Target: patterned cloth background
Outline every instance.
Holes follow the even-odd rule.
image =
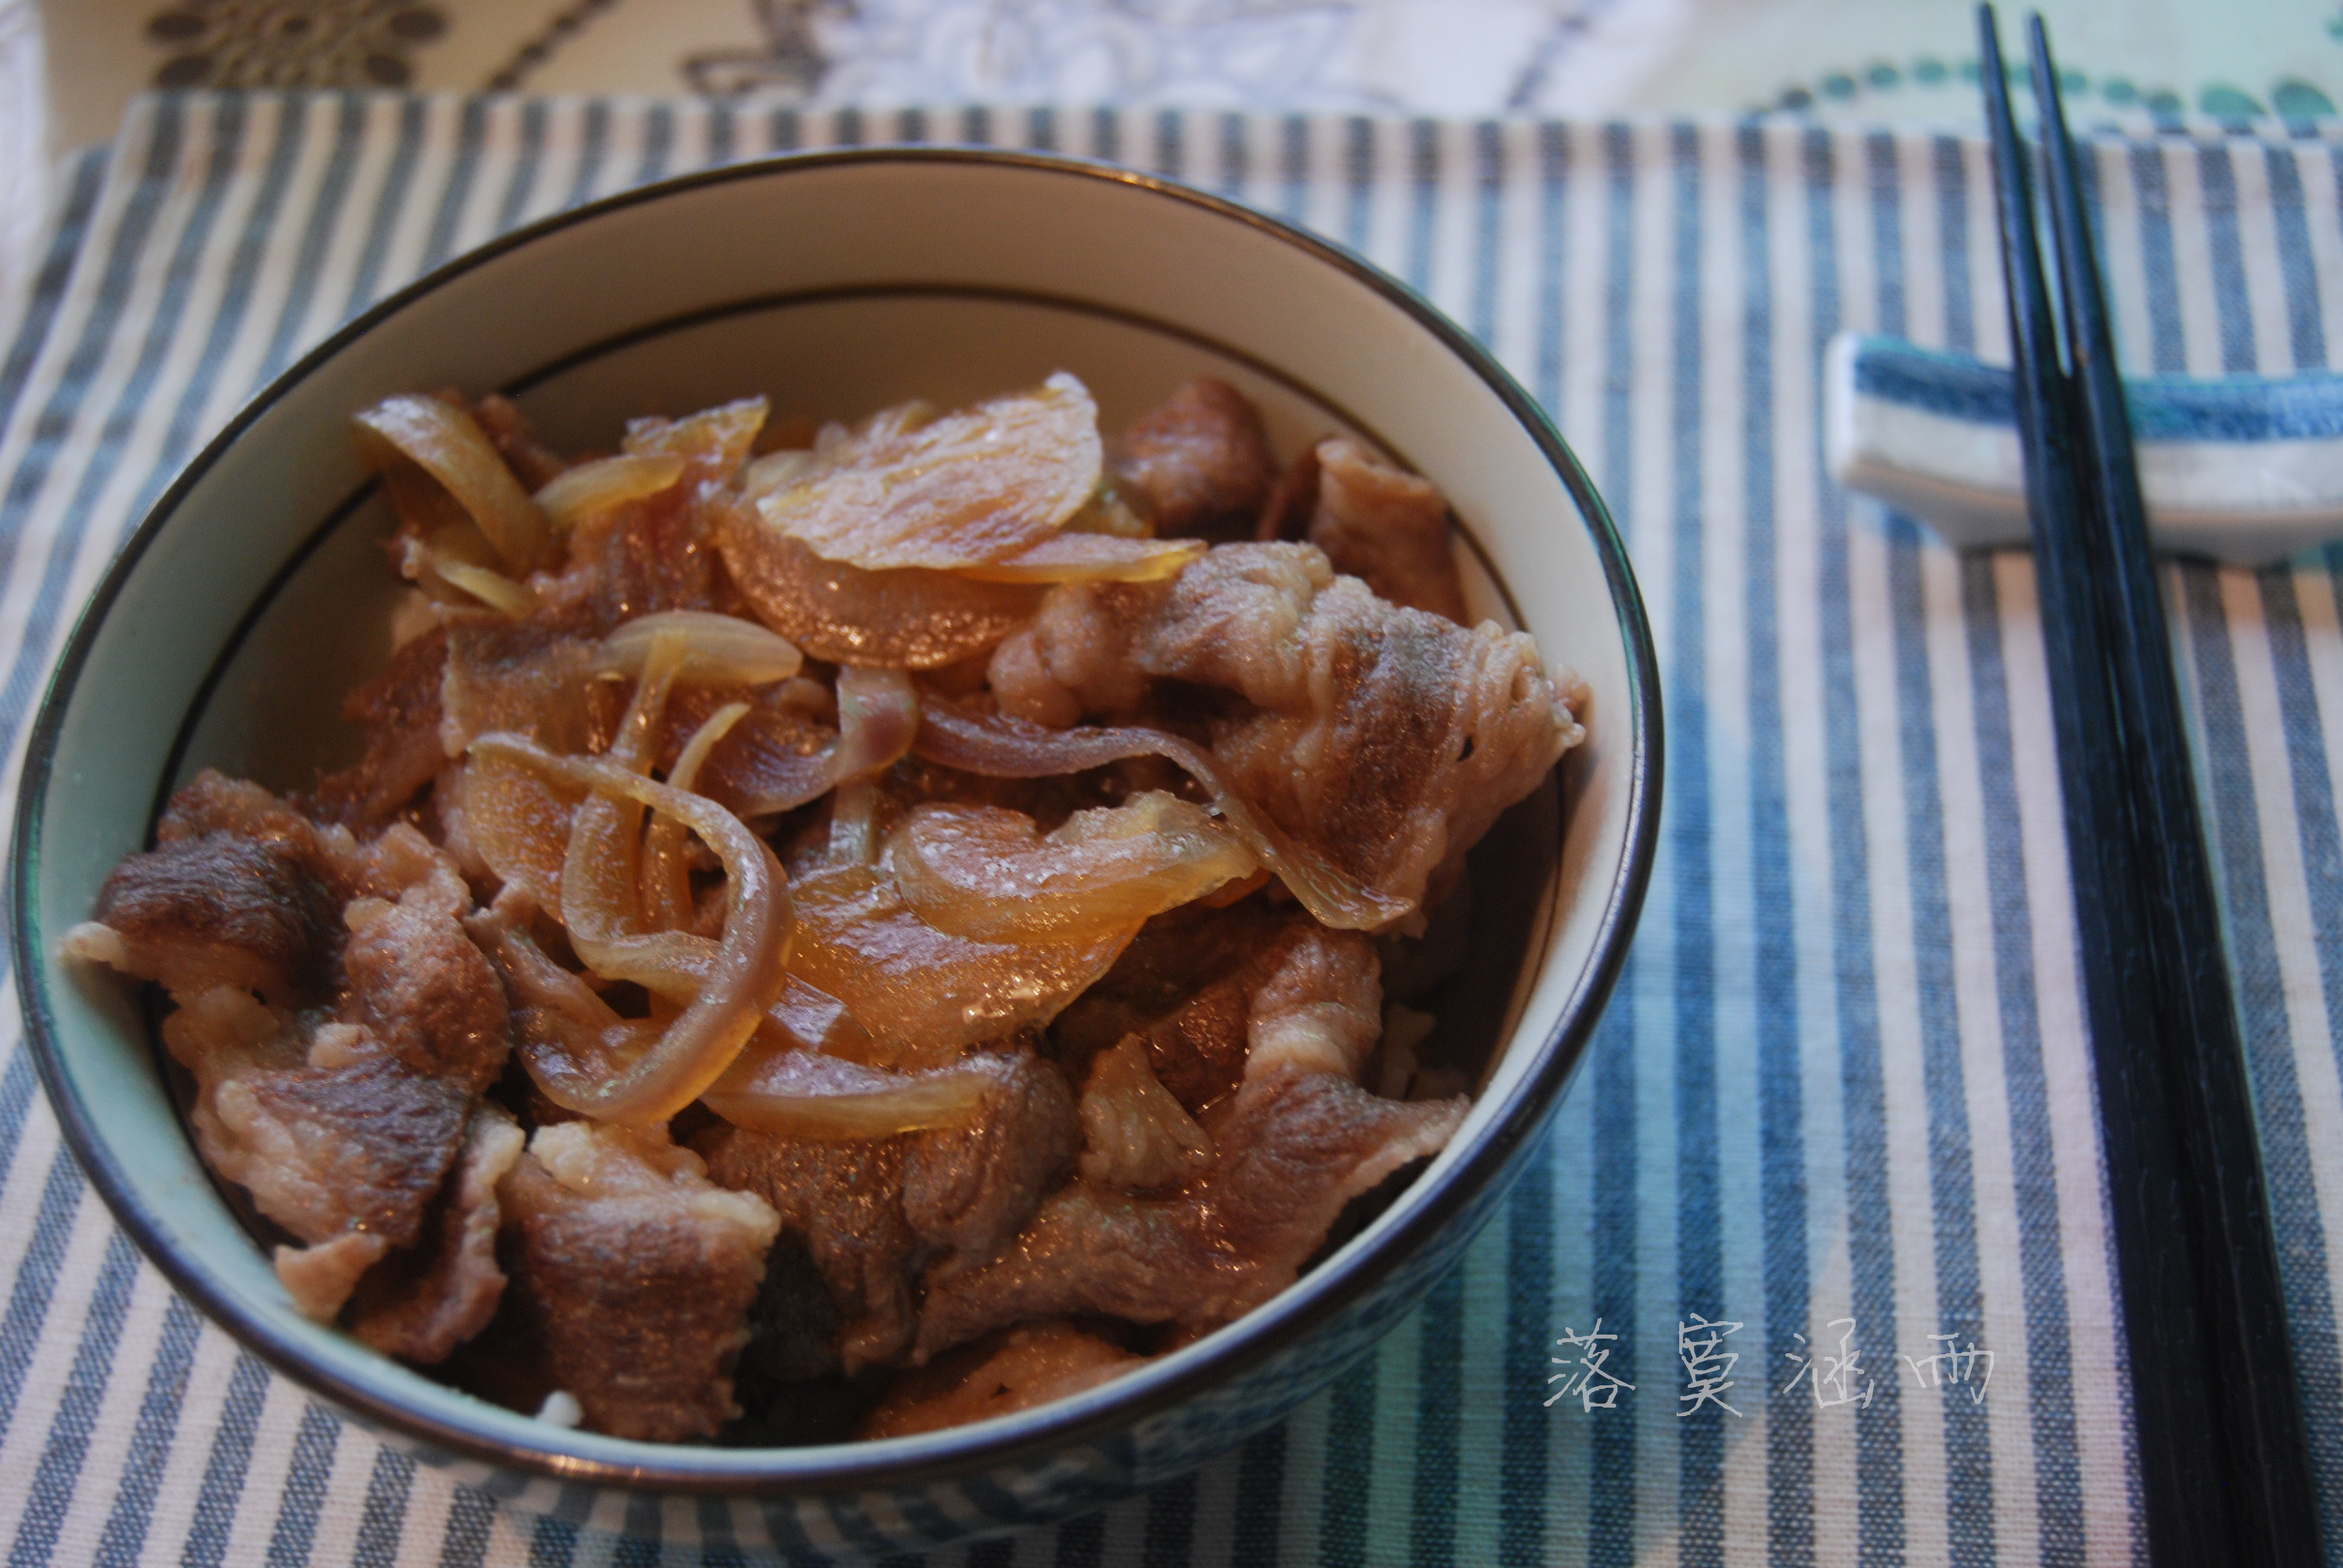
[[[1822,477],[1815,425],[1817,352],[1844,326],[2003,356],[2005,329],[1981,146],[1952,136],[1837,134],[1793,123],[1592,125],[1024,110],[740,114],[690,102],[266,95],[145,99],[112,149],[72,165],[63,222],[0,377],[0,732],[10,763],[69,619],[124,533],[237,403],[341,319],[467,245],[567,204],[694,165],[789,146],[900,138],[1032,143],[1156,168],[1308,223],[1393,269],[1467,325],[1554,411],[1625,528],[1663,653],[1670,742],[1664,849],[1627,979],[1535,1167],[1467,1262],[1378,1353],[1281,1428],[1182,1483],[1059,1528],[942,1555],[973,1563],[2132,1562],[2140,1550],[2031,565],[2021,553],[1961,559]],[[125,1241],[58,1143],[8,1008],[0,1025],[0,1536],[15,1563],[739,1562],[682,1515],[544,1520],[503,1512],[312,1403],[203,1322]],[[2326,1216],[2343,1201],[2343,856],[2331,737],[2343,734],[2338,558],[2253,573],[2187,568],[2173,578],[2329,1531],[2343,1543],[2343,1382]],[[2097,175],[2126,363],[2203,373],[2325,365],[2343,306],[2343,158],[2331,142],[2198,133],[2098,146]]]
[[[55,193],[55,156],[111,136],[129,95],[146,87],[411,87],[435,90],[678,94],[808,106],[1045,102],[1178,105],[1193,108],[1453,116],[1729,112],[1775,106],[1834,124],[1977,125],[1970,0],[0,0],[0,325],[28,276],[34,232]],[[2143,111],[2317,116],[2343,102],[2343,11],[2335,1],[2040,0],[2062,52],[2070,102],[2091,118],[2136,116]]]

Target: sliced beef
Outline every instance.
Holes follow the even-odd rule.
[[[758,1196],[776,1211],[786,1234],[797,1239],[827,1287],[838,1327],[833,1354],[848,1372],[899,1357],[912,1332],[911,1264],[919,1241],[902,1212],[903,1140],[826,1141],[764,1133],[726,1126],[699,1143],[716,1183]],[[809,1351],[789,1352],[795,1362],[811,1360]]]
[[[508,1051],[509,1022],[505,991],[494,968],[458,922],[469,905],[457,882],[458,902],[449,908],[444,888],[391,902],[375,898],[353,901],[346,915],[350,932],[344,952],[345,1016],[366,1026],[387,1050],[414,1073],[445,1079],[477,1095],[502,1074]]]
[[[840,1366],[839,1346],[843,1323],[835,1295],[802,1234],[785,1228],[768,1254],[766,1273],[750,1312],[751,1337],[736,1364],[735,1380],[740,1403],[753,1414],[786,1397],[786,1387],[836,1372]]]
[[[1157,1080],[1192,1115],[1199,1115],[1233,1091],[1243,1074],[1252,993],[1282,960],[1285,949],[1313,923],[1300,910],[1272,911],[1261,900],[1248,899],[1223,910],[1193,903],[1156,917],[1144,926],[1111,971],[1070,1005],[1051,1026],[1061,1060],[1077,1080],[1087,1076],[1090,1059],[1135,1033]]]
[[[1026,1051],[981,1053],[968,1060],[991,1069],[984,1109],[969,1125],[885,1139],[830,1141],[754,1131],[727,1125],[699,1141],[714,1181],[762,1197],[780,1216],[785,1236],[797,1239],[827,1287],[836,1326],[835,1362],[848,1372],[899,1360],[910,1344],[914,1321],[912,1283],[922,1265],[940,1256],[940,1267],[964,1266],[989,1259],[1031,1220],[1044,1191],[1070,1164],[1081,1140],[1072,1093],[1054,1064]],[[761,1325],[759,1354],[828,1371],[804,1346],[802,1323]]]
[[[412,1274],[427,1264],[399,1252],[416,1247],[465,1141],[481,1091],[503,1071],[510,1038],[503,984],[459,923],[469,909],[468,889],[447,855],[403,823],[360,845],[343,827],[321,827],[260,789],[206,773],[173,798],[153,852],[128,858],[109,880],[95,920],[68,935],[67,950],[166,986],[179,1007],[164,1021],[165,1044],[196,1082],[191,1118],[199,1151],[215,1174],[248,1190],[258,1211],[307,1245],[278,1249],[277,1271],[303,1312],[331,1321],[368,1271],[381,1264]]]
[[[1256,542],[1298,542],[1305,538],[1317,505],[1319,477],[1317,449],[1314,446],[1303,447],[1278,480],[1261,509],[1252,536]]]
[[[1439,616],[1387,603],[1356,578],[1335,576],[1322,551],[1305,545],[1221,545],[1167,584],[1065,584],[1051,591],[1032,623],[1001,645],[990,671],[1002,710],[1044,722],[1070,712],[1119,721],[1151,719],[1163,689],[1204,687],[1242,700],[1212,724],[1211,745],[1240,792],[1304,844],[1380,891],[1401,900],[1436,904],[1461,870],[1464,855],[1506,807],[1528,793],[1583,732],[1568,705],[1574,693],[1542,668],[1533,640],[1486,623],[1468,630]]]
[[[1071,1162],[1081,1142],[1075,1098],[1057,1066],[1026,1051],[991,1059],[1002,1064],[987,1091],[984,1111],[968,1127],[924,1131],[904,1139],[902,1201],[906,1221],[922,1241],[971,1261],[987,1260],[1031,1217],[1043,1190]]]
[[[415,1242],[430,1203],[462,1143],[471,1100],[462,1086],[413,1075],[357,1025],[327,1024],[305,1039],[289,1016],[264,1008],[237,986],[223,985],[185,999],[164,1023],[165,1044],[196,1081],[196,1095],[191,1116],[199,1152],[217,1177],[246,1188],[260,1211],[309,1247],[279,1249],[277,1268],[302,1311],[323,1320],[332,1319],[359,1275],[390,1250]]]
[[[1201,1331],[1232,1320],[1290,1286],[1347,1204],[1404,1166],[1438,1151],[1463,1120],[1467,1101],[1397,1103],[1371,1095],[1351,1080],[1373,1040],[1380,1000],[1373,945],[1355,933],[1312,932],[1295,943],[1253,999],[1246,1078],[1235,1095],[1205,1121],[1216,1154],[1212,1169],[1170,1199],[1136,1198],[1092,1181],[1078,1181],[1051,1195],[1014,1244],[981,1268],[930,1274],[914,1352],[918,1360],[1022,1321],[1091,1313]]]
[[[1409,1104],[1383,1101],[1328,1075],[1298,1075],[1244,1088],[1213,1131],[1222,1162],[1211,1176],[1171,1200],[1144,1200],[1081,1181],[1048,1198],[1014,1248],[986,1267],[930,1282],[916,1344],[921,1359],[1000,1327],[1040,1317],[1090,1313],[1203,1328],[1232,1321],[1291,1285],[1347,1203],[1404,1165],[1439,1151],[1462,1121],[1467,1106],[1462,1100]]]
[[[737,1413],[731,1375],[736,1356],[749,1340],[749,1316],[779,1221],[761,1198],[710,1184],[699,1158],[657,1135],[582,1121],[540,1130],[499,1187],[506,1238],[505,1343],[536,1347],[548,1385],[576,1398],[591,1430],[623,1437],[667,1442],[710,1436]]]
[[[489,1323],[501,1300],[507,1281],[496,1257],[501,1214],[497,1186],[521,1154],[526,1137],[510,1116],[491,1102],[483,1102],[472,1114],[459,1163],[436,1196],[415,1245],[391,1253],[358,1280],[344,1316],[354,1335],[376,1349],[417,1364],[436,1364]]]
[[[588,638],[545,621],[517,623],[500,617],[484,616],[449,626],[441,703],[440,743],[444,759],[457,755],[480,734],[504,729],[528,734],[550,749],[565,753],[606,749],[609,738],[593,698],[593,645]]]
[[[1139,1036],[1134,1035],[1095,1057],[1078,1104],[1083,1138],[1080,1166],[1082,1177],[1092,1184],[1151,1196],[1174,1190],[1212,1167],[1214,1150],[1210,1137],[1161,1084],[1149,1065]]]
[[[466,405],[459,394],[449,399],[468,407],[523,487],[533,493],[542,488],[568,466],[539,441],[532,426],[518,407],[502,395],[491,393]]]
[[[1248,399],[1223,381],[1203,377],[1182,386],[1168,400],[1128,426],[1109,454],[1110,469],[1120,491],[1154,522],[1158,535],[1229,540],[1252,537],[1254,520],[1278,477],[1261,417]]]
[[[1251,1000],[1245,1077],[1248,1084],[1291,1073],[1322,1073],[1354,1081],[1383,1032],[1379,956],[1373,940],[1355,931],[1334,931],[1311,925],[1298,929],[1263,971]]]
[[[314,858],[322,874],[331,879],[345,875],[347,859],[356,847],[348,834],[321,828],[315,820],[260,786],[206,769],[174,794],[156,829],[158,843],[170,844],[223,831],[257,841],[280,843]]]
[[[1382,462],[1358,442],[1336,437],[1318,444],[1318,497],[1308,531],[1308,540],[1324,551],[1335,571],[1362,578],[1376,595],[1394,604],[1427,611],[1461,625],[1468,621],[1460,579],[1449,542],[1449,510],[1443,497],[1429,481]]]
[[[1147,1359],[1066,1322],[1037,1322],[1011,1331],[998,1340],[955,1352],[900,1380],[864,1420],[856,1435],[867,1439],[895,1437],[944,1429],[1015,1412],[1078,1393],[1141,1366]]]
[[[700,486],[689,483],[602,511],[580,522],[570,535],[568,559],[557,578],[539,579],[544,604],[538,621],[591,637],[604,637],[628,619],[658,611],[679,609],[737,611],[740,603],[716,548],[713,528]]]
[[[303,847],[216,831],[158,844],[154,851],[127,856],[108,877],[99,894],[95,920],[118,936],[119,951],[100,955],[116,967],[186,995],[223,984],[251,991],[282,1006],[316,1002],[330,990],[341,935],[340,898]]]
[[[216,1081],[206,1116],[198,1109],[199,1129],[208,1122],[218,1173],[250,1189],[262,1211],[308,1242],[327,1240],[346,1231],[366,1231],[394,1247],[410,1244],[419,1233],[423,1214],[462,1141],[471,1106],[462,1087],[407,1071],[396,1060],[371,1050],[354,1060],[279,1071],[259,1071]]]
[[[427,785],[447,759],[440,740],[441,693],[447,658],[447,634],[436,628],[400,645],[382,675],[351,691],[343,704],[344,719],[365,727],[364,751],[357,764],[321,777],[307,803],[318,819],[358,829],[376,828],[390,820]]]

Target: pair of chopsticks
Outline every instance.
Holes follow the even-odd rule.
[[[2163,605],[2149,552],[2132,443],[2079,172],[2041,18],[2030,21],[2031,70],[2058,289],[2056,312],[2043,276],[2027,155],[2015,126],[1992,6],[1979,7],[1981,60],[2016,367],[2016,394],[2087,1008],[2096,1066],[2149,1550],[2157,1564],[2319,1563],[2318,1522],[2247,1077]]]

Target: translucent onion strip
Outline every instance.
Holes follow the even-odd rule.
[[[696,990],[691,945],[706,940],[686,932],[646,930],[640,912],[642,806],[630,797],[597,794],[581,802],[575,812],[563,869],[559,915],[578,955],[588,968],[608,979],[630,980],[680,1005],[689,1001]],[[605,760],[634,776],[649,772],[656,736],[682,654],[681,638],[669,633],[655,638],[642,677]]]
[[[1361,882],[1292,839],[1234,791],[1211,753],[1176,735],[1141,727],[1052,729],[1011,716],[973,716],[931,696],[925,696],[913,754],[942,765],[991,777],[1040,778],[1081,771],[1140,755],[1161,756],[1184,769],[1212,795],[1214,806],[1265,867],[1279,877],[1320,922],[1336,930],[1381,930],[1406,916],[1416,906]]]
[[[759,1039],[778,1035],[779,1042],[793,1043],[802,1049],[860,1062],[871,1060],[875,1050],[870,1034],[841,1001],[791,973],[779,998],[769,1010]]]
[[[849,667],[840,669],[836,688],[840,729],[838,753],[832,766],[832,779],[840,784],[869,777],[890,767],[912,749],[920,711],[919,694],[906,673],[899,669]]]
[[[537,907],[551,911],[559,910],[566,849],[576,803],[528,769],[507,763],[471,759],[451,766],[438,788],[453,791],[473,846],[502,883],[520,889]]]
[[[981,1114],[994,1074],[978,1058],[968,1064],[910,1073],[884,1070],[797,1049],[780,1049],[761,1035],[702,1098],[709,1108],[735,1125],[769,1133],[828,1140],[886,1138],[920,1131],[963,1125]]]
[[[840,669],[836,688],[840,730],[831,748],[808,760],[816,764],[782,791],[738,801],[742,816],[752,817],[792,809],[836,789],[843,795],[859,782],[885,770],[910,751],[919,719],[920,703],[916,689],[903,671],[848,666]]]
[[[998,397],[909,429],[872,425],[798,483],[760,497],[754,506],[769,528],[800,540],[823,558],[874,571],[910,568],[949,569],[1013,557],[1057,531],[1091,499],[1102,467],[1096,405],[1081,381],[1061,371],[1033,390]]]
[[[728,479],[746,462],[769,416],[769,400],[759,396],[714,407],[674,421],[656,417],[630,419],[621,447],[629,457],[679,457],[707,478]]]
[[[904,904],[893,875],[881,866],[849,863],[804,869],[791,889],[797,920],[790,963],[795,973],[817,990],[840,1000],[871,1036],[871,1057],[880,1065],[933,1064],[932,1057],[1046,1024],[1111,967],[1142,922],[1135,920],[1111,935],[1090,940],[1034,943],[988,942],[950,935],[928,925]]]
[[[646,833],[641,873],[642,908],[645,922],[655,930],[679,930],[691,924],[694,910],[686,856],[686,832],[681,823],[671,816],[655,815]],[[718,709],[693,732],[669,774],[669,786],[688,792],[694,790],[698,772],[710,751],[750,709],[747,703],[733,702]]]
[[[678,482],[687,467],[681,456],[622,454],[585,463],[564,471],[538,490],[533,498],[554,529],[566,531],[595,515],[622,504],[660,493]]]
[[[710,611],[672,610],[640,616],[619,626],[598,648],[598,668],[639,677],[655,639],[666,635],[679,638],[682,653],[675,678],[681,684],[759,686],[784,680],[797,674],[803,661],[797,646],[757,621]]]
[[[530,1066],[541,1087],[559,1105],[601,1120],[640,1123],[667,1120],[697,1099],[728,1069],[782,991],[792,932],[792,910],[786,879],[769,849],[729,812],[700,797],[658,783],[605,759],[555,756],[518,734],[498,733],[481,737],[471,744],[474,756],[516,761],[573,789],[619,797],[679,819],[715,852],[728,877],[724,934],[698,992],[648,1050],[612,1076],[588,1079]]]
[[[397,394],[354,416],[363,447],[377,469],[400,457],[415,462],[442,484],[468,513],[513,572],[524,574],[547,562],[552,538],[545,518],[470,413],[437,397]]]
[[[493,950],[514,1001],[532,1013],[518,1040],[523,1065],[548,1096],[565,1106],[599,1083],[616,1081],[656,1048],[664,1027],[656,1020],[623,1019],[579,977],[551,960],[525,930],[475,920],[474,935]]]
[[[1240,838],[1202,807],[1162,791],[1146,791],[1116,807],[1081,810],[1044,838],[1025,813],[989,807],[930,804],[917,806],[890,837],[890,861],[904,900],[921,919],[940,930],[971,938],[1014,941],[1079,940],[1106,934],[1186,902],[1255,869],[1255,859]]]
[[[443,580],[517,620],[525,618],[538,608],[537,595],[526,585],[500,573],[431,551],[427,557],[431,568]]]
[[[814,658],[844,664],[930,669],[987,650],[1031,617],[1045,590],[1039,585],[981,583],[953,573],[916,568],[872,571],[822,558],[806,545],[763,522],[751,508],[715,507],[719,546],[728,568],[759,619],[786,636]]]
[[[1001,583],[1050,583],[1087,581],[1146,582],[1173,577],[1204,554],[1206,541],[1191,538],[1138,538],[1069,531],[1045,540],[1011,558],[960,569],[959,574],[973,580]]]

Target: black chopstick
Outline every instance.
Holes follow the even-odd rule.
[[[1993,145],[2027,487],[2124,1316],[2148,1543],[2157,1563],[2310,1563],[2319,1561],[2318,1523],[2244,1063],[2164,611],[2147,539],[2132,445],[2074,147],[2066,131],[2046,35],[2037,15],[2029,31],[2065,333],[2043,281],[2026,156],[2012,117],[1992,8],[1980,6],[1981,75]]]

